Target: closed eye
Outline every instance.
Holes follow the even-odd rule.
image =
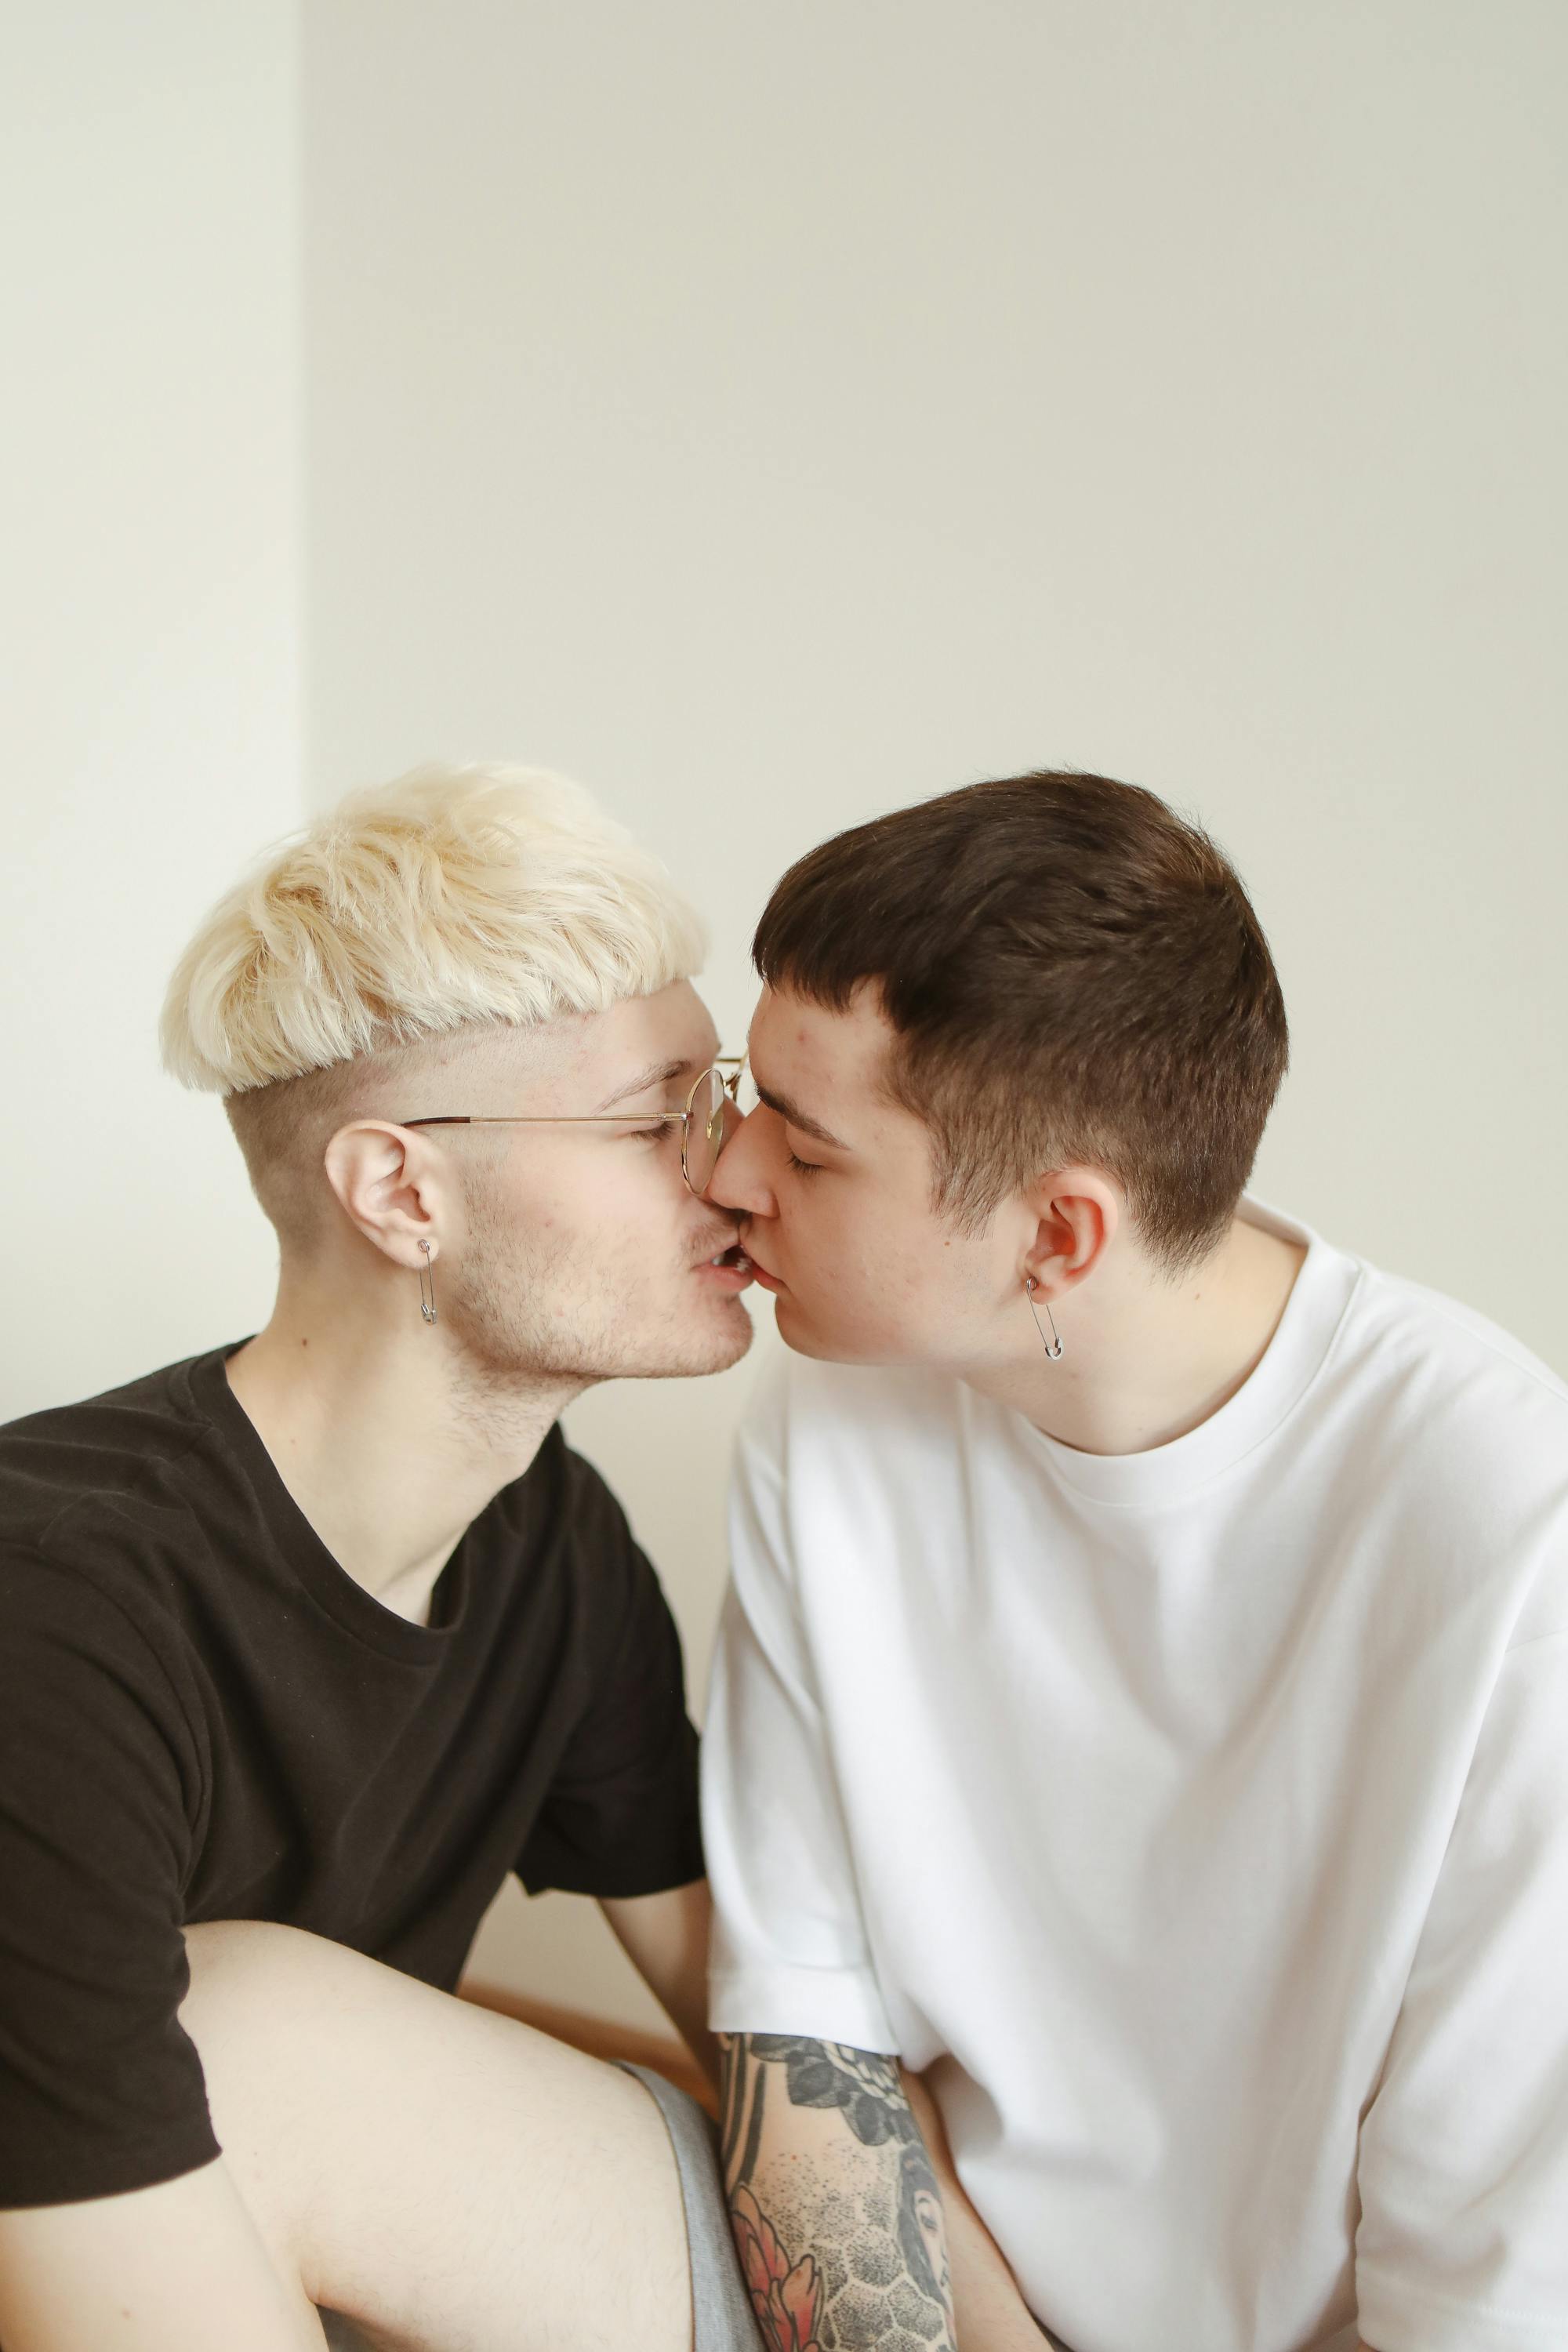
[[[821,1171],[823,1164],[802,1160],[794,1151],[786,1146],[786,1155],[789,1167],[795,1173],[805,1176]]]

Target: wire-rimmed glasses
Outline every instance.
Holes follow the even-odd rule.
[[[710,1183],[724,1144],[744,1115],[738,1099],[746,1069],[745,1057],[721,1056],[697,1077],[682,1109],[647,1113],[502,1117],[452,1115],[425,1117],[395,1122],[410,1129],[443,1126],[483,1126],[529,1124],[612,1124],[626,1129],[678,1121],[681,1124],[681,1168],[688,1187],[700,1198]]]

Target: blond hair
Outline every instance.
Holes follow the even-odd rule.
[[[181,958],[169,985],[159,1029],[164,1066],[186,1087],[222,1094],[263,1205],[281,1234],[292,1219],[286,1181],[310,1173],[300,1149],[314,1150],[324,1118],[353,1114],[353,1076],[406,1058],[402,1052],[485,1026],[532,1030],[563,1014],[594,1014],[626,998],[651,994],[700,969],[705,945],[701,923],[657,861],[578,786],[546,772],[499,765],[429,766],[351,795],[297,835],[272,850],[211,910]]]
[[[419,768],[390,783],[356,793],[261,861],[208,915],[182,957],[169,985],[160,1031],[164,1066],[186,1087],[233,1095],[394,1046],[447,1035],[473,1023],[501,1023],[531,1029],[564,1013],[595,1013],[626,998],[648,994],[700,969],[705,944],[700,921],[657,862],[577,786],[542,771],[479,765]]]

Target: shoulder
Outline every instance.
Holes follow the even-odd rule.
[[[780,1349],[761,1371],[740,1428],[741,1445],[760,1464],[772,1462],[782,1473],[804,1468],[808,1463],[857,1455],[865,1464],[935,1444],[950,1449],[962,1441],[964,1426],[963,1391],[952,1377],[919,1366],[866,1366],[828,1362]]]
[[[1364,1265],[1346,1330],[1346,1368],[1367,1391],[1379,1394],[1384,1410],[1436,1471],[1447,1464],[1457,1475],[1479,1476],[1482,1487],[1502,1497],[1510,1493],[1568,1492],[1568,1384],[1503,1328],[1462,1302],[1406,1278]]]
[[[641,1559],[625,1507],[601,1469],[584,1454],[574,1448],[558,1424],[542,1450],[539,1465],[548,1479],[552,1510],[576,1547],[594,1560],[625,1565]]]
[[[499,1491],[476,1523],[510,1548],[521,1546],[524,1551],[578,1539],[589,1544],[619,1536],[626,1527],[625,1514],[612,1488],[595,1465],[570,1444],[559,1421],[548,1430],[527,1470]]]
[[[909,1587],[911,1559],[945,1541],[956,1501],[966,1489],[960,1462],[971,1437],[965,1391],[951,1377],[921,1368],[839,1365],[787,1354],[763,1369],[738,1438],[731,1491],[730,1556],[733,1586],[754,1617],[765,1609],[765,1590],[804,1610],[889,1606],[896,1591]]]
[[[194,1725],[199,1717],[179,1628],[158,1612],[137,1607],[135,1592],[115,1593],[101,1578],[79,1571],[72,1563],[8,1542],[0,1542],[0,1715],[31,1763],[53,1756],[63,1774],[86,1778],[95,1759],[119,1771],[134,1757],[173,1757],[182,1774],[199,1773],[204,1743]]]
[[[1517,1639],[1568,1629],[1568,1384],[1507,1330],[1474,1308],[1424,1285],[1366,1265],[1328,1383],[1358,1423],[1360,1447],[1380,1465],[1381,1507],[1392,1509],[1429,1554],[1446,1554],[1467,1588],[1480,1575],[1515,1594]]]
[[[1358,1307],[1363,1322],[1405,1351],[1408,1364],[1426,1367],[1436,1380],[1454,1390],[1463,1383],[1481,1403],[1490,1402],[1500,1409],[1522,1406],[1541,1413],[1550,1423],[1568,1429],[1568,1383],[1500,1325],[1452,1296],[1364,1262]]]
[[[543,1443],[527,1482],[533,1490],[529,1506],[531,1533],[523,1542],[533,1582],[541,1571],[564,1591],[574,1615],[584,1623],[612,1630],[647,1615],[668,1613],[659,1577],[637,1540],[620,1498],[595,1463],[571,1444],[558,1423]]]
[[[125,1526],[127,1512],[146,1515],[169,1503],[187,1459],[210,1433],[190,1385],[192,1372],[222,1357],[194,1359],[161,1369],[98,1395],[35,1412],[0,1427],[0,1538],[47,1550],[68,1514],[75,1533],[86,1520]]]
[[[207,1519],[216,1483],[226,1476],[190,1375],[221,1364],[222,1350],[169,1366],[100,1395],[33,1413],[0,1428],[0,1618],[13,1675],[17,1644],[48,1641],[85,1667],[89,1657],[113,1661],[127,1687],[150,1691],[161,1675],[188,1717],[194,1710],[188,1682],[190,1639],[184,1589],[216,1556]],[[140,1658],[146,1671],[138,1677],[131,1663]]]

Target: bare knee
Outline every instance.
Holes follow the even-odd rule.
[[[276,2263],[299,2276],[315,2183],[312,2179],[311,2048],[328,2032],[331,2006],[345,2000],[344,1969],[376,1973],[374,1964],[307,1932],[268,1922],[237,1920],[205,1923],[184,1932],[191,1983],[179,2015],[201,2058],[213,2122],[226,2166]]]
[[[191,1972],[193,1996],[205,2000],[213,1987],[220,1987],[229,1998],[239,1998],[262,1979],[296,1986],[305,1984],[332,1964],[333,1957],[361,1958],[342,1953],[342,1948],[302,1929],[272,1922],[237,1918],[203,1923],[184,1929],[184,1942]]]
[[[397,1973],[355,1951],[302,1929],[269,1922],[239,1919],[205,1923],[184,1931],[191,1985],[181,2008],[181,2021],[205,2059],[208,2041],[218,2050],[262,2037],[277,2059],[281,2037],[323,2028],[335,2014],[374,2001],[381,1985],[401,1983]]]
[[[412,1999],[442,2003],[445,1998],[358,1952],[303,1930],[269,1922],[234,1920],[202,1924],[184,1933],[191,1983],[179,2015],[201,2056],[216,2122],[221,2107],[242,2094],[249,2104],[282,2112],[298,2106],[323,2079],[350,2043],[374,2034],[377,2021]]]
[[[226,1921],[189,1932],[192,1990],[182,2014],[203,2058],[216,2131],[240,2192],[278,2264],[315,2301],[412,2342],[514,2340],[516,2299],[526,2289],[562,2312],[631,2309],[632,2281],[660,2280],[679,2335],[688,2270],[680,2194],[668,2136],[657,2105],[633,2079],[513,2020],[464,2002],[357,1953],[301,1932],[257,1923]],[[479,2310],[506,2315],[503,2332],[462,2331]],[[612,2255],[602,2245],[606,2210],[616,2213]]]

